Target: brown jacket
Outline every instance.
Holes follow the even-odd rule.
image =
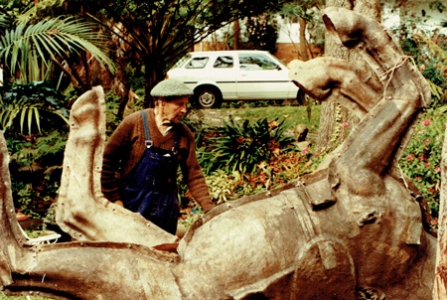
[[[103,167],[101,176],[102,190],[106,198],[113,202],[120,199],[118,188],[119,182],[119,178],[124,178],[136,166],[142,155],[145,149],[145,137],[141,110],[130,115],[123,120],[112,135],[105,148],[103,160]],[[215,206],[211,199],[202,171],[197,159],[195,149],[195,140],[192,133],[186,125],[180,124],[171,129],[167,135],[163,136],[156,125],[154,111],[153,109],[146,109],[151,140],[153,140],[153,146],[169,150],[174,146],[174,132],[180,135],[178,157],[185,182],[186,182],[189,190],[194,198],[206,212]]]

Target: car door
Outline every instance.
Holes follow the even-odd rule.
[[[223,99],[228,100],[233,100],[237,99],[236,76],[234,60],[234,55],[230,54],[221,54],[216,56],[210,65],[211,71],[206,75],[215,82],[222,94]]]
[[[291,82],[288,77],[288,69],[275,60],[273,57],[264,52],[258,52],[254,53],[238,53],[239,67],[237,74],[237,94],[239,99],[284,99],[289,98],[289,91],[291,84]]]

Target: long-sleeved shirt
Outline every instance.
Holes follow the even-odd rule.
[[[146,148],[144,128],[141,114],[141,110],[130,115],[123,120],[112,135],[105,148],[103,160],[103,167],[101,176],[102,192],[109,201],[121,200],[119,192],[119,183],[120,178],[125,178],[137,164]],[[174,138],[176,134],[180,135],[180,139],[178,149],[178,158],[184,179],[191,194],[202,208],[206,212],[215,206],[211,199],[201,168],[198,162],[195,150],[195,140],[193,134],[185,124],[181,123],[175,126],[165,136],[160,132],[156,124],[154,110],[148,108],[146,111],[151,139],[153,143],[153,146],[168,150],[172,150],[175,142]]]

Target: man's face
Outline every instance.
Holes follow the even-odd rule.
[[[162,118],[163,122],[167,122],[176,124],[179,123],[187,111],[188,97],[185,96],[171,101],[163,101],[161,102],[161,106]]]

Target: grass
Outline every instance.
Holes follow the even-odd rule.
[[[310,132],[317,133],[320,119],[320,105],[314,105],[310,107],[310,113],[308,113],[308,107],[304,106],[286,106],[277,106],[255,107],[250,107],[243,109],[237,109],[233,110],[233,116],[243,119],[255,120],[267,118],[267,120],[279,119],[280,120],[285,119],[285,126],[295,126],[299,124],[303,124],[307,126]],[[221,109],[223,112],[227,109]]]
[[[254,106],[250,101],[249,103],[239,107],[225,107],[217,109],[192,110],[188,117],[190,121],[201,121],[204,125],[211,126],[222,126],[223,124],[222,120],[229,121],[230,116],[237,120],[243,120],[248,119],[252,123],[265,118],[269,121],[276,119],[280,121],[284,120],[284,127],[294,127],[299,124],[305,124],[311,133],[317,134],[318,130],[320,118],[320,105],[312,105],[308,113],[308,106],[291,106],[287,105],[277,106]]]

